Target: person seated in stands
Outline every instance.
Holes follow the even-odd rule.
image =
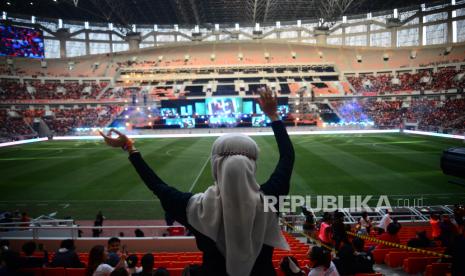
[[[18,271],[20,268],[20,257],[19,253],[16,252],[11,250],[6,250],[1,253],[0,258],[0,275],[5,276],[16,276],[21,275]]]
[[[427,236],[426,231],[416,232],[416,237],[411,239],[407,242],[407,246],[418,248],[421,248],[432,247],[435,245]]]
[[[127,265],[127,269],[128,271],[131,275],[141,271],[141,269],[137,268],[138,259],[137,255],[129,255],[126,260]]]
[[[304,276],[305,274],[303,270],[300,267],[296,258],[292,256],[285,256],[287,257],[283,257],[280,263],[280,270],[283,272],[284,276]]]
[[[362,213],[362,214],[358,221],[356,228],[358,229],[357,233],[363,235],[369,235],[371,230],[372,224],[371,220],[368,216],[368,214],[366,211]]]
[[[387,231],[380,235],[378,239],[383,241],[395,243],[399,244],[400,243],[400,239],[398,236],[399,229],[397,225],[393,223],[390,223],[387,228]],[[388,248],[391,247],[383,244],[379,244],[376,248],[377,249]]]
[[[455,224],[453,224],[448,215],[442,215],[442,220],[440,224],[440,228],[441,232],[439,239],[444,247],[448,247],[451,243],[452,239],[457,235],[458,231],[458,230]]]
[[[381,234],[387,231],[388,224],[389,225],[392,221],[392,220],[390,216],[390,213],[388,209],[387,210],[386,208],[385,213],[381,219],[378,223],[377,227],[378,229],[378,233]]]
[[[153,254],[149,253],[147,253],[142,257],[141,262],[142,270],[137,273],[136,273],[132,275],[143,276],[152,276],[154,272],[153,268],[154,266],[154,258]]]
[[[353,265],[354,273],[373,273],[374,271],[373,272],[374,259],[370,251],[365,251],[364,246],[365,244],[363,239],[356,237],[352,240],[352,244],[354,249],[354,256],[355,256]]]
[[[341,246],[338,250],[336,257],[333,261],[340,275],[350,275],[354,274],[354,258],[355,260],[354,250],[352,245],[346,236],[341,242]]]
[[[121,247],[121,241],[118,237],[113,237],[108,240],[107,245],[108,259],[107,257],[106,263],[111,266],[115,267],[118,263],[120,261],[120,257],[119,255]]]
[[[71,239],[67,239],[62,241],[60,247],[56,252],[51,261],[50,266],[53,267],[78,268],[86,267],[80,260],[78,255],[75,251],[74,241]]]
[[[322,247],[316,246],[312,246],[309,250],[307,254],[310,262],[310,267],[311,269],[308,276],[339,276],[338,270],[335,265],[331,260],[331,253]]]
[[[280,229],[277,214],[273,212],[264,212],[264,196],[268,195],[277,198],[288,194],[294,161],[294,150],[284,125],[279,118],[277,111],[277,98],[273,96],[271,90],[261,91],[259,102],[261,109],[271,120],[280,155],[277,166],[267,182],[260,186],[256,179],[257,158],[259,149],[255,141],[249,137],[242,134],[228,134],[221,136],[214,142],[211,154],[212,174],[216,182],[203,193],[196,194],[181,192],[163,182],[146,163],[127,136],[113,129],[106,135],[101,133],[108,145],[125,149],[129,152],[129,159],[144,182],[159,198],[162,206],[176,221],[185,226],[194,234],[199,249],[203,252],[202,275],[211,275],[220,276],[275,275],[272,259],[274,248],[290,249]],[[117,138],[110,137],[112,132],[119,134]]]
[[[121,268],[125,268],[126,264],[125,260],[127,255],[123,254],[122,253],[121,257],[115,267],[113,267],[105,263],[105,260],[107,260],[107,254],[104,246],[100,245],[96,245],[90,250],[89,254],[89,258],[88,265],[86,271],[86,276],[108,276],[116,269]]]
[[[128,270],[123,267],[119,267],[121,268],[115,268],[110,274],[110,276],[128,276],[132,275],[128,272]]]
[[[22,249],[24,256],[21,257],[20,262],[20,267],[23,268],[36,268],[45,266],[48,262],[48,252],[42,248],[41,249],[43,252],[43,257],[40,257],[34,256],[34,252],[36,251],[37,247],[36,243],[32,241],[23,244]]]
[[[136,228],[134,232],[136,237],[145,237],[145,235],[143,231],[142,230],[138,228],[137,230]]]
[[[431,214],[430,220],[429,222],[431,226],[433,240],[438,240],[440,236],[441,231],[440,226],[440,217],[436,214]]]
[[[319,237],[320,241],[329,246],[332,246],[331,231],[331,215],[328,213],[324,213],[320,225],[318,239]]]

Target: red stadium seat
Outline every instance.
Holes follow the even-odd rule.
[[[43,276],[65,276],[65,268],[61,267],[57,268],[43,268]]]
[[[43,276],[43,273],[42,268],[22,268],[24,269],[20,269],[19,272],[22,273],[29,275],[38,276]]]
[[[451,272],[451,264],[449,263],[433,263],[426,266],[425,275],[426,276],[444,276]]]
[[[68,276],[85,276],[86,269],[84,268],[66,268],[65,271],[65,275]]]
[[[170,274],[170,276],[182,276],[182,273],[184,268],[169,268],[168,270]]]
[[[427,265],[432,263],[438,260],[438,258],[434,257],[412,257],[410,258],[404,259],[403,268],[404,271],[410,274],[414,274],[419,273],[425,271]]]

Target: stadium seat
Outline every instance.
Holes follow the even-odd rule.
[[[444,276],[451,272],[451,264],[449,263],[433,263],[426,266],[425,275],[426,276]]]
[[[65,268],[61,267],[57,268],[43,268],[43,276],[65,276]]]
[[[23,274],[37,276],[43,276],[43,273],[42,268],[24,268],[19,270],[19,272]]]
[[[169,268],[168,270],[170,274],[170,276],[182,276],[182,273],[184,268]]]
[[[65,271],[65,275],[68,276],[85,276],[86,268],[66,268]]]
[[[432,263],[438,260],[438,258],[434,257],[411,257],[403,260],[403,270],[408,273],[410,274],[414,274],[419,273],[425,271],[427,265]]]

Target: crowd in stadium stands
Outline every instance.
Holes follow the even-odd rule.
[[[280,269],[283,275],[308,275],[313,276],[328,275],[332,276],[343,275],[353,275],[359,273],[375,273],[373,266],[383,251],[385,256],[391,249],[397,252],[402,252],[395,247],[400,244],[445,254],[451,257],[442,257],[442,262],[451,264],[448,271],[455,275],[463,275],[465,268],[461,262],[465,252],[465,235],[464,226],[465,210],[462,205],[455,205],[452,216],[431,213],[430,226],[413,227],[401,225],[395,217],[386,209],[380,221],[374,222],[365,211],[354,226],[344,223],[344,213],[337,211],[333,213],[324,213],[322,219],[317,222],[312,212],[302,208],[305,219],[303,228],[307,236],[310,248],[294,238],[287,238],[298,251],[292,251],[279,255],[280,261],[275,264],[276,269]],[[152,254],[130,253],[123,247],[120,239],[116,237],[108,239],[106,247],[99,245],[93,246],[88,254],[77,251],[72,239],[61,240],[60,248],[51,254],[44,247],[38,247],[34,241],[24,242],[21,253],[11,250],[8,240],[2,240],[0,247],[0,275],[20,275],[21,269],[42,268],[81,268],[81,275],[169,275],[174,266],[165,257],[158,259],[161,253]],[[176,265],[176,269],[182,269],[191,273],[182,275],[198,275],[201,268],[201,253],[179,252],[179,256],[175,253],[168,253],[175,258],[184,257],[188,262],[179,262],[180,266]],[[17,212],[14,216],[18,222],[28,223],[30,219],[26,213],[21,214]],[[309,251],[304,254],[299,253],[304,249]],[[333,249],[337,250],[335,255],[330,254]],[[370,236],[369,241],[363,236]],[[381,262],[387,260],[383,256]],[[416,257],[422,254],[417,253]]]
[[[392,93],[399,91],[406,92],[415,91],[430,90],[438,92],[454,88],[464,88],[465,86],[464,70],[457,71],[456,69],[446,68],[436,72],[432,72],[428,70],[424,70],[416,73],[403,73],[396,76],[381,74],[375,76],[373,75],[361,75],[357,77],[354,76],[346,77],[354,89],[356,94],[371,93],[383,94]]]
[[[31,127],[25,122],[23,117],[19,116],[15,113],[10,116],[6,110],[0,110],[0,122],[2,122],[0,125],[0,141],[4,142],[12,140],[20,140],[24,139],[31,138],[36,135]]]
[[[16,100],[39,99],[49,100],[54,99],[66,100],[71,99],[95,99],[99,94],[108,84],[104,82],[99,84],[95,83],[86,83],[80,84],[77,82],[64,82],[66,83],[48,82],[42,83],[38,81],[36,82],[29,82],[22,84],[18,82],[2,80],[0,83],[0,100]]]
[[[51,109],[53,115],[49,116],[44,116],[43,119],[55,135],[63,135],[70,134],[76,128],[104,127],[110,123],[112,118],[121,111],[121,107],[117,106],[104,106],[96,108],[88,108],[66,109]]]
[[[354,101],[336,101],[330,102],[339,114],[344,122],[363,122],[372,121],[377,126],[381,128],[394,127],[400,127],[404,121],[408,123],[418,123],[419,129],[431,131],[437,131],[441,129],[452,129],[458,132],[463,132],[465,129],[465,99],[448,99],[444,101],[423,99],[414,100],[409,104],[403,104],[402,101],[374,101],[370,100]]]

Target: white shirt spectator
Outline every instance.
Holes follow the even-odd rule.
[[[385,214],[379,222],[378,227],[384,229],[386,231],[387,231],[387,227],[392,221],[391,217],[390,219],[390,214],[388,213],[386,214]]]
[[[332,261],[328,269],[326,269],[322,266],[321,266],[311,269],[308,275],[309,276],[339,276],[339,274],[336,267]]]
[[[107,264],[103,263],[96,268],[96,269],[93,274],[93,276],[109,276],[114,269],[113,267]]]

